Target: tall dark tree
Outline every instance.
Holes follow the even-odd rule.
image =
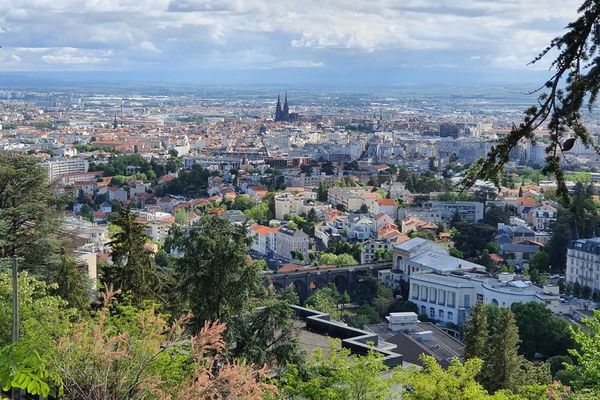
[[[152,252],[145,247],[149,239],[145,233],[144,226],[138,222],[130,207],[121,210],[114,221],[117,231],[109,245],[112,264],[102,272],[102,282],[106,285],[112,285],[115,289],[130,293],[134,302],[139,302],[146,299],[157,299],[160,295],[160,279],[157,271],[152,262]]]
[[[483,303],[477,303],[473,309],[470,318],[463,326],[463,340],[465,344],[464,353],[465,359],[475,358],[483,358],[485,355],[486,346],[488,339],[488,325],[487,314]]]
[[[76,260],[67,253],[66,249],[62,248],[60,256],[60,262],[53,272],[53,281],[57,283],[54,292],[66,300],[69,306],[80,310],[84,310],[88,308],[91,301],[87,291],[91,289],[89,279],[78,268]]]
[[[39,268],[57,260],[51,260],[51,256],[58,254],[58,241],[56,241],[56,233],[60,220],[60,203],[48,187],[46,172],[38,166],[38,160],[32,156],[28,156],[17,153],[0,153],[0,258],[10,257],[16,255],[22,258],[22,267],[38,267],[35,272],[44,273]]]
[[[222,218],[215,216],[203,216],[197,225],[188,231],[174,230],[170,245],[184,255],[175,261],[175,272],[178,285],[177,290],[186,306],[192,311],[195,328],[201,327],[205,321],[225,321],[240,313],[261,284],[260,268],[257,264],[249,261],[247,254],[251,239],[247,236],[244,228],[234,225]]]
[[[496,307],[494,318],[490,319],[489,334],[486,349],[483,356],[484,366],[480,375],[480,380],[483,386],[491,392],[503,389],[515,390],[520,378],[519,374],[522,361],[518,354],[518,350],[520,342],[518,331],[513,314],[510,309]]]

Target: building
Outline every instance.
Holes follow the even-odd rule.
[[[287,94],[286,92],[285,97],[283,107],[282,107],[279,94],[276,107],[274,120],[278,122],[289,122],[294,121],[298,119],[298,113],[290,113],[289,108]]]
[[[278,256],[287,259],[293,259],[292,252],[300,253],[304,257],[304,261],[308,259],[308,250],[309,236],[300,229],[294,229],[284,226],[279,228],[279,229],[275,235],[275,251]]]
[[[334,207],[342,207],[348,211],[356,211],[360,209],[363,204],[370,208],[374,206],[376,201],[382,196],[376,193],[372,193],[367,189],[360,187],[336,187],[328,189],[328,200]]]
[[[502,307],[510,307],[515,303],[538,302],[544,304],[553,311],[557,311],[560,307],[560,296],[558,286],[548,285],[541,287],[532,284],[526,281],[515,279],[514,274],[506,273],[500,274],[497,278],[485,273],[452,271],[448,273],[423,273],[411,275],[410,284],[409,300],[417,305],[419,313],[437,321],[451,323],[460,326],[469,318],[471,308],[477,303],[492,304]]]
[[[566,282],[572,284],[578,284],[584,287],[588,287],[594,292],[600,290],[600,237],[593,237],[595,238],[582,239],[571,241],[568,247],[567,253],[566,270]]]
[[[80,173],[84,173],[88,172],[89,164],[87,160],[75,158],[69,159],[62,159],[50,160],[41,164],[41,167],[47,170],[48,177],[48,181],[51,182],[60,177],[66,175]]]
[[[448,222],[452,220],[453,217],[457,212],[465,222],[475,223],[484,218],[484,207],[483,203],[470,201],[430,201],[424,203],[424,208],[439,211],[443,221]]]
[[[275,239],[277,228],[273,228],[257,224],[253,224],[249,230],[249,234],[253,239],[251,246],[251,250],[263,255],[268,255],[272,254],[275,250]]]

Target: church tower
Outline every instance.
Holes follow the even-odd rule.
[[[287,95],[287,91],[285,94],[285,98],[283,108],[283,112],[282,119],[285,121],[289,121],[289,109]]]
[[[275,113],[275,121],[281,121],[282,115],[282,110],[280,98],[280,94],[278,94],[278,96]]]

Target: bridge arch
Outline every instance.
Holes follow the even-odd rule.
[[[306,283],[305,283],[304,279],[294,279],[292,283],[296,292],[301,300],[305,300],[308,296],[308,292]]]
[[[349,285],[349,281],[348,279],[345,275],[339,274],[333,278],[333,281],[337,289],[340,293],[344,293],[344,291],[350,290]]]

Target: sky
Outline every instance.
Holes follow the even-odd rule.
[[[288,82],[298,84],[305,82],[360,83],[510,81],[537,79],[547,73],[548,61],[532,66],[527,63],[575,18],[579,0],[221,0],[0,0],[0,72],[49,71],[71,72],[71,76],[88,76],[103,70],[102,76],[120,76],[128,79],[207,82]]]

